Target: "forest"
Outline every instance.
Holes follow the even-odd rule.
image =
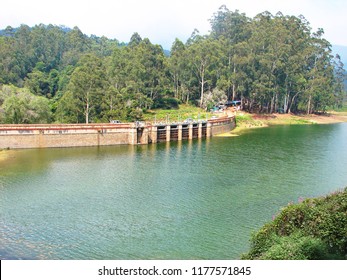
[[[279,13],[273,15],[265,11],[252,18],[238,11],[231,11],[223,5],[210,19],[211,31],[203,36],[196,29],[185,43],[176,38],[169,52],[135,32],[127,44],[105,37],[87,36],[77,27],[71,28],[60,26],[40,24],[32,27],[23,24],[18,28],[9,27],[0,31],[0,123],[75,123],[108,122],[113,119],[128,121],[141,120],[145,110],[160,108],[173,109],[184,103],[192,104],[207,110],[219,103],[234,100],[241,100],[243,110],[262,113],[321,113],[330,108],[340,107],[346,94],[343,85],[345,74],[340,56],[332,54],[331,45],[324,37],[323,28],[313,32],[308,21],[302,16],[290,16]]]

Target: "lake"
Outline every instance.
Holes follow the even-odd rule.
[[[347,186],[347,123],[328,125],[279,126],[250,130],[237,137],[226,137],[138,146],[119,146],[92,148],[36,149],[14,151],[6,162],[0,162],[0,259],[239,259],[241,254],[248,250],[250,234],[274,217],[281,208],[292,202],[296,203],[303,198],[324,195]]]

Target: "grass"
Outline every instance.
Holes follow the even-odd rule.
[[[313,121],[301,117],[290,115],[287,116],[282,118],[277,118],[273,119],[268,122],[269,125],[293,125],[308,124],[312,124],[315,122],[311,122]]]
[[[257,120],[252,117],[252,115],[245,113],[241,114],[236,115],[236,121],[237,127],[243,128],[260,127],[264,126],[264,122],[260,120]]]
[[[213,114],[202,109],[191,105],[181,104],[178,109],[161,109],[149,110],[145,113],[144,113],[143,117],[145,121],[154,122],[177,122],[182,121],[188,118],[191,118],[195,120],[203,119],[207,119],[211,118]]]

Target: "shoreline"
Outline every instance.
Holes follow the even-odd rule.
[[[269,125],[276,124],[282,124],[283,121],[285,125],[287,121],[291,122],[288,124],[330,124],[347,122],[347,112],[340,112],[342,113],[335,112],[331,112],[324,115],[317,115],[313,114],[309,115],[303,115],[281,114],[274,114],[274,119],[270,119],[269,124]],[[259,116],[255,116],[256,119]]]
[[[232,130],[228,132],[216,135],[214,137],[233,137],[240,136],[244,132],[254,129],[261,128],[278,125],[301,125],[324,124],[331,124],[347,122],[347,112],[330,112],[324,115],[305,115],[283,114],[252,114],[241,111],[235,114],[236,120],[236,127]],[[0,163],[4,162],[11,157],[13,150],[0,149]],[[227,116],[232,116],[228,111]]]
[[[282,125],[298,125],[331,124],[342,123],[347,122],[347,112],[330,112],[325,115],[305,115],[283,114],[251,114],[244,112],[239,112],[236,116],[236,127],[232,131],[222,134],[216,136],[219,137],[233,137],[240,136],[244,132],[248,131],[252,129],[262,128],[271,126]]]

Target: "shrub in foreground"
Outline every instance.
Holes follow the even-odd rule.
[[[242,256],[243,259],[343,259],[347,259],[347,187],[343,190],[321,198],[307,199],[298,204],[292,204],[285,207],[273,221],[265,225],[251,237],[251,246],[250,251]]]

